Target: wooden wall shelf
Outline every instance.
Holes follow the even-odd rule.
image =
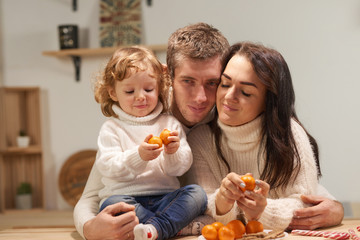
[[[117,48],[121,47],[120,45],[119,47],[95,48],[83,48],[71,49],[67,49],[56,51],[44,51],[43,50],[42,55],[46,56],[55,57],[71,57],[73,60],[75,68],[76,74],[76,80],[79,81],[80,79],[80,71],[81,57],[94,56],[104,56],[108,55],[110,56]],[[167,49],[167,45],[165,44],[159,44],[157,45],[144,45],[142,46],[146,47],[151,50],[156,54],[158,52],[166,51]]]
[[[40,94],[40,88],[36,87],[0,87],[0,212],[16,209],[16,192],[17,188],[21,182],[27,182],[31,184],[33,190],[32,197],[33,209],[40,209],[44,208],[43,168],[43,156],[41,135]],[[27,147],[18,147],[16,139],[20,130],[24,130],[30,138],[30,145]]]

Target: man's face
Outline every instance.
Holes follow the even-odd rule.
[[[220,57],[216,57],[201,61],[196,61],[189,59],[184,59],[174,71],[173,88],[173,96],[172,111],[175,117],[181,122],[188,127],[190,127],[198,123],[204,119],[213,107],[215,103],[217,86],[220,80],[221,72],[221,66]]]

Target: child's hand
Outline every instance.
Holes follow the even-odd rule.
[[[269,191],[270,185],[265,182],[260,180],[256,180],[257,189],[253,191],[248,191],[247,189],[244,193],[245,197],[240,197],[237,201],[238,206],[243,210],[248,220],[258,220],[263,212],[267,204],[267,196]]]
[[[141,143],[138,149],[140,157],[145,161],[148,161],[156,159],[160,154],[163,150],[163,148],[156,144],[150,144],[148,143],[149,139],[154,135],[150,134],[145,138],[144,142]]]
[[[174,154],[178,149],[180,145],[180,140],[178,136],[178,131],[174,130],[176,131],[171,131],[169,137],[167,138],[169,142],[167,145],[164,145],[164,149],[165,153],[170,154]]]

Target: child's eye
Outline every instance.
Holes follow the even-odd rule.
[[[151,92],[155,89],[145,89],[146,92]]]
[[[126,94],[130,94],[134,93],[134,90],[129,90],[131,91],[125,91]]]

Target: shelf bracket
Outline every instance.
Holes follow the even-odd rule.
[[[72,3],[73,11],[77,11],[77,0],[73,0]]]
[[[80,73],[81,57],[79,56],[70,56],[72,57],[75,68],[75,75],[77,83],[79,80],[80,82]]]
[[[152,0],[147,0],[147,5],[150,6],[152,5]]]

